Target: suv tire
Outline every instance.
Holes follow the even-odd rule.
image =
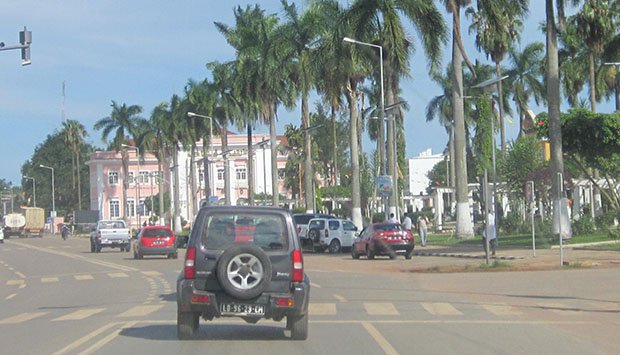
[[[262,294],[269,285],[272,275],[272,266],[268,256],[261,248],[251,244],[239,244],[231,247],[225,250],[220,257],[217,266],[217,276],[220,284],[226,293],[235,298],[247,300],[254,298]]]
[[[339,240],[337,239],[333,239],[330,243],[328,249],[329,253],[333,254],[337,254],[341,252],[341,244]]]
[[[320,242],[320,233],[318,229],[312,229],[307,232],[308,238],[312,241],[317,244]]]
[[[287,316],[287,327],[291,332],[291,339],[296,340],[306,340],[308,336],[308,313],[300,316]]]

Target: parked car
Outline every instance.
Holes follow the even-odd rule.
[[[340,253],[343,248],[349,249],[352,246],[353,240],[357,235],[357,228],[350,220],[342,219],[318,218],[314,218],[309,221],[307,236],[312,241],[314,250],[322,252],[327,249],[330,253]]]
[[[298,213],[293,215],[293,220],[296,227],[297,235],[301,242],[302,247],[307,248],[312,248],[313,244],[311,240],[307,238],[308,225],[311,219],[316,218],[325,218],[336,219],[337,217],[328,214],[312,213]]]
[[[401,224],[397,223],[383,222],[379,222],[366,227],[354,241],[351,251],[351,254],[354,259],[359,259],[361,255],[366,255],[368,259],[374,259],[376,255],[386,255],[393,259],[398,255],[404,255],[406,259],[411,259],[415,243],[413,235],[410,231],[404,229]]]
[[[177,280],[177,335],[179,339],[188,339],[198,330],[200,318],[211,320],[222,317],[239,317],[249,323],[255,323],[262,319],[271,319],[278,321],[286,318],[286,326],[294,340],[305,340],[308,334],[308,309],[310,286],[309,278],[304,273],[302,252],[291,214],[287,210],[273,207],[231,206],[205,206],[200,209],[194,222],[187,246],[184,267]]]
[[[174,232],[167,226],[146,226],[142,228],[132,240],[133,253],[134,259],[141,259],[146,255],[164,255],[170,258],[176,259],[178,257],[176,239]]]
[[[91,252],[95,252],[99,253],[103,247],[120,248],[120,251],[130,252],[130,242],[131,238],[129,229],[123,220],[99,220],[96,226],[93,230],[90,237],[90,246]]]

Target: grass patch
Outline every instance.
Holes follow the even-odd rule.
[[[485,263],[480,264],[479,268],[484,270],[487,269],[491,269],[508,268],[512,265],[511,264],[505,261],[499,260],[493,260],[493,261],[489,266]]]
[[[482,241],[481,236],[476,236],[471,239],[458,239],[455,235],[449,234],[431,234],[428,238],[428,244],[451,245],[476,246],[481,245]],[[500,233],[498,237],[498,247],[521,249],[530,249],[532,246],[532,238],[531,234],[526,234],[508,235]],[[564,245],[587,243],[606,241],[610,241],[608,234],[603,232],[598,232],[593,234],[573,236],[571,239],[562,241]],[[547,235],[535,235],[536,248],[547,249],[554,245],[559,245],[558,239]]]

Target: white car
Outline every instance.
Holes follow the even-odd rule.
[[[4,228],[0,226],[0,243],[4,243]]]
[[[345,248],[350,249],[353,243],[354,238],[358,235],[358,229],[350,220],[342,219],[314,218],[309,221],[308,228],[308,238],[313,241],[314,251],[325,251],[326,249],[331,253],[339,253]]]

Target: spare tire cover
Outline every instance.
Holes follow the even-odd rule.
[[[271,280],[272,266],[268,256],[261,248],[251,244],[242,244],[232,246],[224,251],[220,257],[217,266],[216,273],[221,286],[227,294],[235,298],[247,300],[257,297],[266,290]]]

